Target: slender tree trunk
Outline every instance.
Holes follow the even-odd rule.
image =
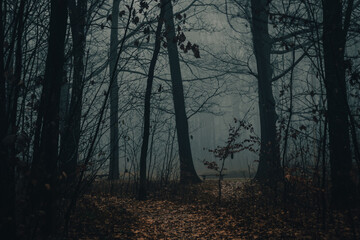
[[[12,194],[12,169],[10,160],[9,155],[8,147],[5,143],[5,140],[8,134],[8,113],[7,108],[6,87],[6,83],[4,64],[5,64],[4,45],[5,15],[3,8],[4,1],[0,0],[0,165],[1,163],[0,172],[0,185],[1,189],[0,206],[0,231],[3,238],[10,239],[14,238],[15,234],[14,219],[13,207],[10,206],[13,205],[12,201],[14,201]]]
[[[275,102],[272,91],[272,86],[271,82],[272,76],[272,68],[270,60],[271,40],[268,31],[268,20],[269,12],[267,0],[251,0],[252,18],[252,25],[253,45],[256,59],[258,76],[259,108],[260,117],[261,137],[260,159],[257,172],[255,178],[261,182],[265,183],[272,184],[281,178],[280,153],[278,138],[277,139],[276,125],[277,115],[275,109]]]
[[[6,14],[3,10],[3,1],[0,1],[0,44],[1,48],[0,57],[0,113],[0,151],[1,167],[0,180],[2,196],[1,199],[1,222],[0,222],[2,237],[7,239],[11,239],[15,238],[16,229],[15,208],[15,171],[16,155],[15,144],[17,136],[17,130],[16,123],[19,91],[21,83],[22,57],[22,43],[24,24],[24,20],[25,0],[21,0],[18,9],[16,4],[16,11],[14,14],[14,23],[12,29],[12,36],[11,49],[8,54],[8,60],[5,67],[4,40],[5,38],[4,33],[6,20]],[[13,62],[13,51],[15,47],[15,69],[14,73],[10,69]],[[12,72],[14,77],[13,81],[5,75],[11,76]]]
[[[4,20],[3,4],[3,0],[0,0],[0,53],[0,140],[4,139],[7,133],[7,128],[8,124],[7,124],[6,97],[5,77],[4,62],[5,57],[4,54],[4,32],[5,28],[3,20]],[[6,159],[1,157],[1,160]],[[0,143],[2,147],[2,140]],[[0,155],[3,156],[5,155]]]
[[[155,36],[155,44],[154,51],[150,65],[148,74],[146,91],[145,95],[144,106],[144,126],[143,139],[141,151],[140,166],[140,176],[139,197],[138,195],[139,200],[145,200],[147,195],[146,190],[147,183],[146,182],[146,161],[148,149],[148,145],[150,132],[150,113],[151,95],[155,68],[158,56],[161,46],[161,33],[163,22],[164,9],[162,5]]]
[[[325,84],[327,100],[327,114],[329,126],[330,161],[332,185],[331,189],[333,206],[337,208],[347,208],[354,200],[355,188],[350,176],[352,164],[350,145],[347,96],[346,87],[344,61],[344,56],[346,41],[347,30],[343,28],[342,1],[323,1],[323,43],[325,70]]]
[[[197,183],[201,182],[200,178],[198,177],[194,167],[193,162],[189,138],[188,121],[185,108],[185,104],[181,72],[176,39],[172,5],[171,0],[162,0],[165,10],[164,17],[165,21],[167,45],[172,84],[172,89],[175,113],[176,126],[180,159],[180,181],[185,184],[192,183]]]
[[[150,145],[149,160],[149,164],[148,175],[148,179],[152,180],[153,173],[155,166],[155,161],[153,165],[152,164],[153,155],[154,149],[154,141],[155,135],[157,128],[157,123],[156,123],[152,126],[151,141]]]
[[[68,201],[67,211],[66,209],[64,228],[65,234],[68,234],[68,226],[71,212],[73,209],[71,196],[74,196],[73,192],[75,188],[76,180],[76,170],[78,159],[78,152],[80,136],[82,105],[82,100],[84,81],[84,62],[86,42],[85,28],[87,5],[87,0],[78,0],[76,5],[75,0],[68,0],[68,5],[70,21],[70,26],[72,37],[72,45],[74,69],[73,76],[72,88],[70,105],[68,108],[69,88],[70,84],[64,81],[61,92],[61,109],[60,113],[63,121],[63,126],[60,126],[61,135],[60,160],[61,168],[68,176],[65,183],[62,187],[60,191]]]
[[[117,76],[117,65],[116,67],[118,40],[118,26],[119,10],[119,6],[120,0],[114,0],[113,5],[111,19],[111,28],[110,51],[110,82],[111,86],[110,91],[110,155],[109,178],[110,180],[119,179],[119,135],[118,104],[119,98]]]
[[[61,139],[61,146],[60,159],[62,167],[62,170],[66,172],[71,183],[75,176],[78,157],[78,150],[80,135],[80,130],[82,106],[82,100],[84,80],[84,63],[86,39],[85,34],[85,24],[87,4],[87,0],[80,0],[75,3],[75,0],[68,0],[71,32],[73,40],[73,46],[74,70],[70,106],[65,118],[65,126],[62,138]]]
[[[57,186],[56,188],[58,173],[57,169],[58,151],[59,125],[59,110],[61,83],[63,79],[64,51],[67,16],[67,1],[51,0],[50,28],[49,43],[45,69],[45,73],[42,97],[42,107],[41,111],[42,115],[41,134],[39,150],[38,159],[34,159],[33,164],[32,175],[34,186],[32,194],[32,202],[36,211],[40,209],[45,212],[45,219],[42,219],[43,224],[40,226],[43,233],[43,238],[48,240],[48,236],[55,231],[55,214]]]
[[[63,83],[63,84],[61,88],[60,99],[59,126],[61,139],[60,144],[61,145],[60,150],[60,161],[63,169],[63,164],[64,160],[61,159],[64,157],[62,157],[64,149],[65,140],[65,136],[68,130],[67,127],[67,122],[69,114],[69,109],[70,103],[69,105],[70,99],[70,82]]]
[[[15,73],[14,71],[15,80],[11,87],[10,105],[9,112],[10,113],[9,120],[9,129],[11,132],[16,134],[16,119],[17,115],[19,91],[22,84],[21,80],[22,62],[22,42],[24,23],[25,0],[22,0],[20,3],[19,10],[17,14],[18,23],[17,27],[14,31],[16,32],[16,38],[15,61]]]

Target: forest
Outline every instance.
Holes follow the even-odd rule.
[[[89,239],[360,239],[360,0],[33,0],[0,0],[0,240]]]

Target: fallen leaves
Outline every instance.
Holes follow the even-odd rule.
[[[82,198],[72,219],[70,236],[74,239],[315,239],[328,239],[334,236],[344,236],[351,237],[352,229],[346,226],[339,220],[334,226],[327,226],[327,230],[322,230],[315,212],[294,212],[269,204],[269,200],[264,198],[265,192],[254,185],[237,181],[224,181],[223,187],[224,201],[222,205],[213,202],[217,195],[217,190],[213,181],[206,181],[201,185],[187,192],[193,191],[197,194],[191,199],[179,193],[179,198],[167,199],[154,198],[144,201],[139,201],[129,197],[119,197],[108,195],[86,195]],[[346,216],[336,215],[336,219],[345,219]]]

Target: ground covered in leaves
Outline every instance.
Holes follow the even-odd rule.
[[[294,205],[293,199],[288,197],[289,204],[284,204],[280,206],[274,198],[265,198],[266,193],[256,185],[242,181],[223,181],[221,204],[219,203],[217,185],[216,181],[206,181],[202,184],[185,188],[178,185],[169,186],[157,192],[153,192],[146,201],[138,201],[134,197],[107,193],[106,191],[94,191],[87,194],[80,200],[77,209],[72,218],[70,234],[71,239],[109,239],[360,239],[360,232],[359,211],[354,209],[350,212],[341,212],[319,211],[308,206]],[[293,209],[288,208],[293,205]]]

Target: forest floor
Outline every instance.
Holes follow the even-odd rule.
[[[241,181],[223,181],[221,204],[218,200],[218,190],[216,181],[209,180],[199,185],[184,188],[178,185],[171,186],[163,189],[159,192],[151,193],[147,201],[137,201],[135,197],[105,193],[103,184],[97,190],[83,196],[72,219],[70,233],[71,239],[98,239],[102,240],[111,239],[360,239],[360,211],[356,210],[349,212],[323,212],[312,209],[295,206],[290,197],[288,202],[292,202],[293,209],[275,204],[267,198],[263,198],[264,192],[255,185]]]

